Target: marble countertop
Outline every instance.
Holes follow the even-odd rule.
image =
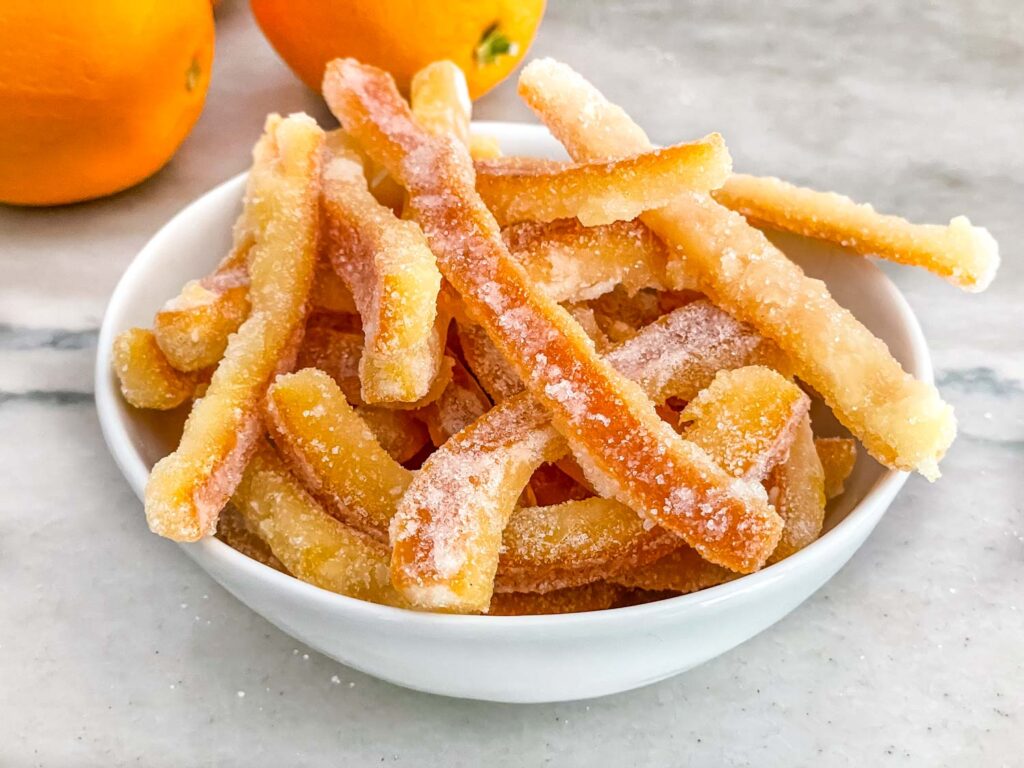
[[[957,409],[961,432],[935,485],[913,477],[866,545],[840,574],[786,619],[747,644],[685,675],[635,692],[587,702],[537,706],[492,705],[419,695],[363,676],[297,644],[225,593],[171,544],[147,533],[140,506],[103,446],[92,401],[91,374],[98,325],[112,287],[140,247],[172,214],[200,193],[244,168],[266,111],[306,110],[326,120],[323,104],[292,77],[256,30],[242,0],[228,0],[219,9],[216,72],[204,115],[172,163],[145,184],[107,200],[49,210],[0,209],[0,462],[0,764],[13,766],[206,765],[714,765],[1019,765],[1024,712],[1024,501],[1024,328],[1021,202],[1024,173],[1024,11],[1016,1],[864,4],[860,2],[553,2],[533,52],[563,58],[588,75],[663,142],[719,129],[728,140],[738,168],[841,191],[918,221],[943,221],[962,211],[991,229],[1003,245],[1004,263],[996,284],[982,296],[966,296],[926,273],[886,266],[917,312],[932,346],[939,387]],[[530,120],[508,82],[478,103],[480,118]]]

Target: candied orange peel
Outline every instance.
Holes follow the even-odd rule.
[[[574,218],[584,225],[592,226],[632,220],[645,211],[659,208],[670,202],[684,190],[708,191],[721,185],[731,171],[731,159],[720,135],[712,134],[701,140],[659,149],[651,149],[613,160],[554,167],[526,167],[501,160],[476,162],[476,187],[481,197],[501,225],[526,221],[550,222],[557,219]]]
[[[112,364],[126,403],[163,412],[193,402],[177,449],[154,466],[144,495],[147,519],[153,531],[184,542],[214,534],[237,551],[285,574],[348,597],[409,609],[498,616],[570,613],[636,605],[718,585],[789,557],[823,536],[827,501],[843,493],[859,456],[854,438],[817,436],[810,419],[811,397],[820,398],[870,454],[887,466],[938,477],[938,463],[955,435],[955,419],[932,385],[909,376],[881,342],[775,246],[759,228],[782,230],[931,271],[968,291],[985,290],[999,266],[998,248],[988,231],[959,216],[944,226],[913,224],[836,194],[804,189],[776,179],[732,174],[729,153],[718,133],[687,144],[656,148],[629,116],[568,67],[548,59],[523,69],[518,92],[568,151],[571,161],[504,155],[495,139],[474,132],[464,75],[452,62],[434,62],[416,73],[407,105],[386,72],[340,58],[325,68],[323,95],[343,127],[326,133],[305,115],[270,116],[258,144],[229,253],[211,272],[187,284],[155,314],[152,329],[128,328],[113,341]],[[175,426],[180,412],[155,417]]]
[[[132,328],[116,336],[113,344],[112,363],[123,396],[128,403],[137,408],[167,410],[175,408],[192,397],[200,380],[196,373],[183,372],[173,367],[159,346],[152,331],[140,328]]]
[[[176,451],[155,464],[145,489],[146,517],[153,531],[173,539],[191,541],[214,533],[218,514],[236,486],[260,431],[259,401],[274,374],[293,365],[301,335],[316,259],[320,159],[324,134],[312,119],[302,114],[283,118],[273,115],[268,118],[264,134],[256,146],[246,194],[246,204],[255,232],[249,260],[251,312],[230,341],[203,398],[195,403]]]
[[[914,224],[898,216],[881,214],[868,204],[858,204],[846,196],[799,187],[776,178],[734,174],[713,195],[716,201],[758,224],[836,243],[862,254],[876,256],[898,263],[925,268],[966,291],[977,292],[985,290],[995,277],[1000,261],[998,245],[987,229],[973,225],[966,216],[956,216],[946,226]]]
[[[324,78],[324,98],[347,131],[409,191],[411,215],[421,224],[444,276],[461,296],[471,316],[484,327],[533,395],[552,412],[554,426],[565,436],[591,479],[651,520],[678,531],[710,559],[746,572],[761,566],[781,535],[781,522],[760,487],[728,476],[700,449],[684,440],[662,421],[643,392],[600,359],[583,332],[562,308],[530,285],[525,273],[507,252],[494,219],[475,191],[470,157],[455,142],[439,140],[418,127],[388,74],[346,58],[329,63]]]
[[[439,367],[447,328],[437,324],[437,299],[441,278],[423,234],[414,222],[402,220],[370,195],[359,156],[341,147],[332,147],[323,169],[322,213],[324,238],[331,263],[350,289],[362,320],[365,344],[358,368],[365,403],[416,402],[428,393]]]
[[[666,207],[643,214],[641,219],[673,249],[667,269],[668,280],[687,287],[696,284],[711,300],[772,339],[790,356],[797,374],[819,392],[843,424],[861,439],[870,453],[888,467],[918,471],[931,480],[939,477],[938,462],[955,436],[956,426],[951,407],[942,401],[934,387],[907,374],[883,343],[833,300],[823,283],[809,278],[743,218],[701,193],[683,193]],[[522,72],[519,85],[520,94],[577,161],[605,160],[651,149],[647,136],[622,109],[608,102],[598,90],[567,66],[549,59],[532,61]]]

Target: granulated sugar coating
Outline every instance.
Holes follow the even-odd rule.
[[[956,434],[952,409],[940,399],[933,386],[910,377],[889,353],[885,345],[832,299],[823,283],[808,278],[745,219],[702,194],[681,195],[669,207],[645,213],[640,219],[676,249],[670,256],[667,278],[691,285],[693,280],[714,302],[776,342],[792,359],[796,373],[820,393],[842,422],[863,441],[868,450],[882,463],[898,469],[917,470],[930,479],[938,477],[938,462]],[[643,131],[618,107],[608,102],[594,87],[567,66],[550,60],[535,60],[523,70],[518,91],[577,161],[605,160],[647,150],[652,146]]]
[[[412,403],[426,396],[441,362],[447,325],[436,323],[441,276],[420,228],[413,222],[397,218],[391,209],[379,204],[368,190],[360,156],[342,143],[329,142],[323,178],[321,231],[329,260],[350,290],[362,320],[365,345],[359,365],[362,399],[368,403]]]
[[[350,528],[328,514],[304,489],[269,446],[261,441],[231,501],[249,528],[266,542],[274,556],[296,577],[322,588],[364,600],[402,607],[409,605],[391,585],[388,573],[388,550],[385,545]]]
[[[658,208],[668,203],[684,189],[706,191],[721,185],[731,171],[731,159],[720,134],[712,134],[700,141],[640,153],[614,161],[552,167],[527,166],[498,159],[476,162],[476,189],[501,226],[522,221],[548,222],[558,219],[575,219],[585,226],[605,225],[617,221],[630,221],[645,211]]]
[[[234,241],[232,249],[215,271],[198,280],[188,281],[177,296],[167,301],[154,317],[153,332],[157,342],[171,364],[180,371],[196,371],[216,365],[223,356],[230,335],[238,329],[250,311],[248,295],[249,279],[246,262],[255,237],[244,210],[234,228]]]
[[[324,81],[325,98],[344,126],[410,193],[410,210],[424,230],[443,274],[462,297],[473,317],[483,325],[534,396],[552,411],[554,424],[578,454],[582,454],[617,481],[619,499],[695,543],[706,557],[742,571],[754,570],[764,562],[781,534],[781,522],[760,487],[734,482],[697,447],[686,442],[662,422],[642,392],[598,357],[585,335],[561,307],[530,286],[525,272],[508,254],[495,221],[475,191],[471,160],[455,141],[441,141],[417,127],[388,75],[348,59],[330,63]],[[691,490],[687,496],[678,495],[679,487]],[[561,386],[555,395],[548,385]],[[608,427],[598,415],[612,422]]]
[[[315,369],[305,369],[296,373],[279,376],[268,392],[264,411],[268,429],[277,447],[295,473],[332,512],[359,530],[382,541],[386,541],[386,531],[399,499],[411,482],[412,473],[395,462],[380,445],[371,431],[348,403],[338,386],[327,374]]]
[[[181,371],[172,366],[158,345],[152,331],[140,328],[132,328],[117,335],[113,345],[112,362],[119,379],[120,389],[125,400],[135,407],[159,410],[169,410],[177,407],[194,395],[199,381],[198,374]]]
[[[392,578],[395,586],[421,607],[462,612],[478,612],[488,609],[503,531],[517,501],[537,466],[565,455],[566,446],[551,426],[547,412],[524,394],[500,404],[437,449],[418,472],[400,502],[389,532],[392,545]]]
[[[641,288],[661,288],[667,250],[647,227],[636,221],[622,221],[595,227],[584,227],[576,219],[561,219],[549,223],[521,222],[503,229],[502,236],[510,253],[527,271],[536,286],[554,300],[576,302],[598,298],[619,285],[631,295]]]
[[[880,214],[870,204],[858,204],[845,196],[798,187],[775,178],[733,174],[713,195],[716,201],[742,214],[749,220],[779,229],[834,242],[863,254],[879,256],[900,263],[925,268],[967,291],[978,292],[986,289],[994,277],[1000,262],[998,247],[990,233],[984,227],[974,227],[965,216],[956,217],[946,226],[913,224],[900,217]]]
[[[258,404],[275,372],[292,366],[303,331],[306,307],[316,260],[316,225],[323,132],[309,116],[298,115],[283,119],[273,114],[267,121],[265,132],[254,151],[254,161],[246,193],[247,220],[253,223],[256,232],[249,263],[251,313],[233,336],[203,398],[194,405],[177,450],[154,466],[146,487],[145,502],[147,519],[153,532],[178,540],[195,540],[214,533],[218,514],[236,486],[262,427]]]

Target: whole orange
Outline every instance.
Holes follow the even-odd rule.
[[[326,62],[343,55],[389,70],[401,89],[407,92],[412,75],[428,63],[446,58],[458,64],[466,76],[471,96],[477,98],[508,76],[528,50],[544,11],[545,0],[250,0],[257,21],[276,50],[305,83],[319,92]]]
[[[1,0],[0,13],[0,202],[33,205],[69,203],[113,193],[147,178],[168,161],[199,117],[208,87],[213,53],[214,29],[210,0]]]

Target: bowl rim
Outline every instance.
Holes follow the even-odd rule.
[[[801,550],[779,562],[726,583],[691,593],[644,604],[577,613],[516,616],[465,615],[418,611],[377,604],[325,590],[258,562],[212,536],[195,543],[178,543],[206,571],[206,561],[216,561],[220,567],[285,593],[288,599],[310,603],[320,609],[352,614],[354,618],[386,622],[399,621],[423,630],[460,629],[500,633],[513,629],[594,629],[626,620],[663,619],[685,612],[711,610],[806,570],[838,553],[846,538],[865,528],[870,531],[909,476],[907,472],[887,469],[839,523]],[[249,171],[244,171],[208,190],[184,206],[151,237],[126,268],[108,301],[98,339],[94,375],[95,401],[102,434],[115,463],[141,501],[149,472],[129,436],[119,408],[120,395],[111,364],[111,347],[115,334],[121,330],[123,310],[148,272],[150,255],[160,250],[176,225],[222,196],[240,193]],[[910,358],[905,366],[915,377],[930,383],[934,380],[931,357],[920,323],[903,294],[878,266],[868,261],[883,292],[887,294],[909,340]],[[501,121],[473,121],[473,129],[527,140],[548,142],[553,138],[543,125]]]

